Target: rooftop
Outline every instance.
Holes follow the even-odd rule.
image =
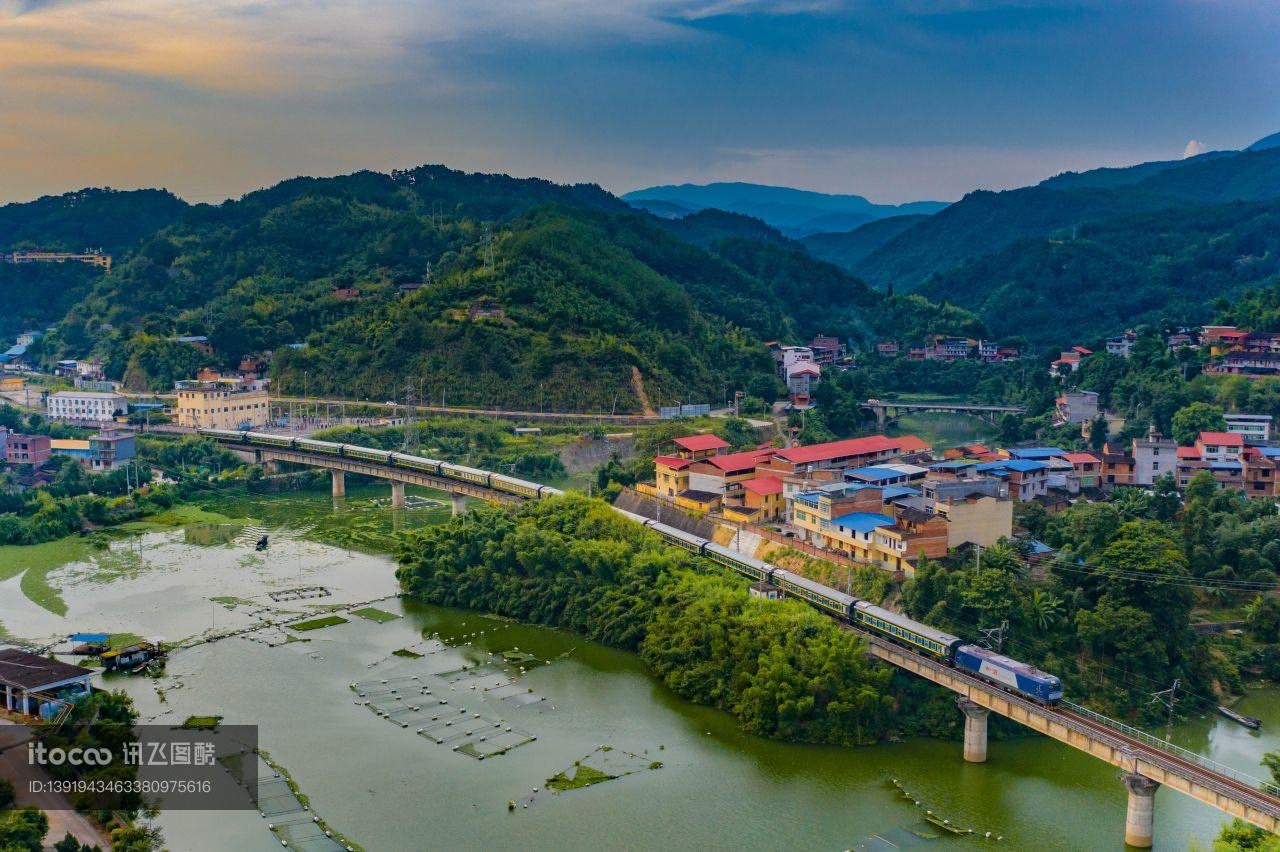
[[[23,689],[36,689],[91,674],[90,669],[47,658],[16,649],[0,649],[0,683],[17,686]]]
[[[1014,448],[1006,450],[1011,457],[1018,459],[1024,459],[1041,460],[1066,455],[1066,451],[1060,448],[1054,447],[1030,447],[1028,448]]]
[[[675,444],[690,452],[729,448],[730,444],[714,434],[698,434],[673,439]]]
[[[655,463],[672,469],[679,470],[689,466],[693,463],[692,460],[677,457],[663,456],[658,456],[653,459]]]
[[[1221,432],[1212,432],[1206,431],[1201,432],[1198,439],[1200,443],[1207,445],[1238,446],[1244,446],[1244,439],[1243,435],[1237,433]]]
[[[867,533],[876,528],[895,525],[896,521],[893,517],[883,514],[858,512],[832,519],[832,523],[860,533]]]
[[[1004,470],[1025,473],[1046,470],[1049,466],[1041,462],[1025,459],[1010,459],[983,463],[976,466],[976,470],[980,472],[986,472]]]
[[[1068,453],[1062,458],[1074,465],[1079,464],[1101,464],[1101,459],[1090,453],[1081,452],[1077,453]]]
[[[768,451],[753,450],[738,453],[715,455],[698,461],[702,464],[708,464],[725,471],[734,471],[754,469],[757,464],[766,459],[772,454]]]
[[[775,477],[759,477],[744,481],[740,485],[745,489],[762,496],[782,493],[783,489],[783,484],[781,480]]]
[[[897,451],[902,448],[902,439],[891,439],[881,435],[782,449],[777,452],[777,456],[794,464],[799,464],[823,461],[855,456]]]

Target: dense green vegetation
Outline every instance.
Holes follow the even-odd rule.
[[[1152,214],[1171,215],[1180,208],[1270,199],[1280,196],[1280,151],[1272,149],[1220,157],[1204,157],[1144,175],[1140,180],[1060,181],[998,193],[977,191],[893,238],[857,265],[854,271],[876,284],[909,289],[923,285],[933,275],[949,272],[971,258],[998,251],[1020,239],[1068,234],[1077,226],[1120,218]]]
[[[886,733],[893,718],[889,670],[875,666],[861,650],[859,640],[800,603],[751,600],[741,579],[671,547],[615,514],[603,501],[574,496],[528,504],[514,514],[494,509],[477,510],[443,525],[410,534],[400,551],[399,577],[407,594],[431,603],[476,608],[531,622],[567,628],[616,647],[638,651],[653,672],[684,698],[729,710],[749,732],[804,741],[842,743],[872,743]]]
[[[0,545],[28,545],[56,539],[90,528],[113,526],[169,509],[194,489],[210,488],[215,484],[261,475],[246,468],[237,457],[207,440],[191,437],[179,439],[139,437],[137,441],[139,468],[90,474],[71,457],[55,455],[50,464],[51,480],[48,484],[19,490],[14,471],[0,472]],[[13,406],[0,406],[0,425],[21,432],[58,435],[79,434],[76,430],[47,424],[36,414],[24,419]],[[148,471],[154,467],[164,470],[178,484],[139,485],[139,470]]]
[[[928,218],[924,213],[889,217],[869,222],[847,232],[819,233],[805,237],[800,240],[814,256],[850,270],[890,240]]]
[[[720,401],[732,387],[768,401],[779,393],[761,339],[802,339],[819,331],[862,340],[900,325],[916,332],[977,324],[970,315],[953,311],[937,316],[926,302],[887,302],[847,273],[820,261],[758,220],[711,210],[673,223],[635,211],[595,186],[566,186],[427,166],[388,175],[366,172],[330,179],[296,179],[218,206],[179,206],[139,217],[134,229],[114,236],[123,246],[109,274],[69,268],[14,272],[10,296],[23,324],[59,321],[59,330],[34,351],[46,366],[61,357],[101,356],[108,375],[135,389],[162,389],[202,367],[234,368],[244,356],[273,352],[277,389],[377,400],[402,397],[410,379],[430,398],[461,404],[530,408],[635,411],[664,402]],[[2,208],[14,238],[29,233],[55,244],[79,209],[94,216],[103,203],[127,211],[151,196],[91,195],[93,205],[73,198]],[[212,356],[173,338],[206,335]],[[58,299],[42,297],[51,284],[58,287]],[[358,299],[341,294],[348,287],[361,291]]]
[[[1199,324],[1211,320],[1216,299],[1236,297],[1248,288],[1276,282],[1280,267],[1280,202],[1241,203],[1187,207],[1078,225],[1073,231],[1020,240],[996,252],[978,257],[921,285],[919,293],[977,312],[995,336],[1020,335],[1041,346],[1065,345],[1101,338],[1142,322],[1163,325]]]

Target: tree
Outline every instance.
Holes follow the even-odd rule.
[[[43,847],[43,839],[48,830],[49,824],[47,816],[37,808],[25,807],[0,813],[0,850],[7,852],[39,852]]]
[[[1221,409],[1202,402],[1194,402],[1172,415],[1172,432],[1174,440],[1181,446],[1191,446],[1202,431],[1226,431],[1227,427],[1225,417]]]
[[[1250,634],[1259,641],[1269,643],[1280,642],[1280,600],[1270,595],[1260,595],[1248,604],[1245,610],[1246,621]]]

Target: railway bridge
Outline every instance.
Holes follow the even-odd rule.
[[[231,441],[221,441],[231,452],[251,463],[262,464],[270,470],[281,462],[327,469],[331,472],[332,497],[343,498],[346,492],[345,476],[348,472],[389,480],[391,488],[391,508],[405,509],[404,485],[411,484],[433,488],[450,494],[453,515],[465,513],[467,497],[510,503],[522,503],[526,499],[518,495],[492,489],[480,484],[449,478],[421,471],[392,466],[372,461],[285,448],[244,445]]]
[[[993,423],[998,415],[1010,413],[1025,414],[1027,409],[1022,406],[1008,406],[975,404],[964,402],[899,402],[891,400],[881,400],[873,398],[862,403],[860,407],[875,414],[878,430],[883,431],[890,421],[897,420],[903,413],[922,412],[958,413],[974,415]]]
[[[1132,847],[1152,847],[1155,793],[1163,785],[1274,833],[1280,833],[1280,786],[1250,776],[1083,707],[1064,701],[1056,707],[1045,707],[935,659],[841,621],[841,626],[865,637],[870,655],[955,692],[959,709],[965,715],[964,760],[981,764],[987,760],[987,719],[994,712],[1118,768],[1128,796],[1124,841]],[[519,503],[527,498],[477,484],[372,461],[287,448],[249,445],[222,439],[220,443],[247,460],[268,465],[281,462],[327,468],[332,472],[334,497],[345,495],[345,473],[350,472],[391,480],[394,507],[403,507],[405,482],[451,492],[455,514],[465,510],[465,497]]]

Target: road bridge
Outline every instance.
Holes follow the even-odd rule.
[[[1152,846],[1155,792],[1163,785],[1272,832],[1280,834],[1280,788],[1176,746],[1147,733],[1066,701],[1055,707],[1045,707],[935,659],[841,621],[842,627],[864,636],[870,654],[883,661],[956,692],[959,709],[965,714],[964,760],[979,763],[987,760],[987,720],[992,711],[1119,768],[1128,796],[1125,837],[1128,845],[1144,848]],[[521,503],[525,498],[476,484],[371,461],[293,449],[240,444],[233,440],[222,440],[224,445],[248,460],[269,465],[281,462],[326,468],[332,472],[334,497],[345,495],[345,473],[350,472],[391,480],[394,507],[403,508],[403,487],[406,482],[449,491],[453,496],[455,514],[465,509],[465,497]]]
[[[1010,413],[1025,414],[1027,409],[1022,406],[1009,406],[976,404],[964,402],[912,402],[884,401],[872,398],[860,404],[861,409],[872,411],[876,417],[877,429],[882,431],[889,423],[901,417],[904,412],[932,412],[968,414],[980,417],[986,421],[995,423],[997,416]]]

